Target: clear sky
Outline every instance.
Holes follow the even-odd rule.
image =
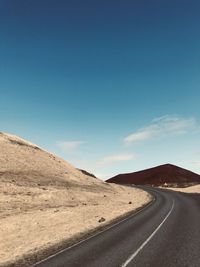
[[[12,133],[29,140],[62,157],[76,166],[92,172],[104,179],[119,173],[134,171],[165,163],[173,163],[200,173],[200,0],[131,0],[127,1],[109,0],[72,0],[0,0],[0,123],[1,131]]]

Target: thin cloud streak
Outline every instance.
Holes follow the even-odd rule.
[[[104,157],[103,159],[98,162],[98,165],[108,165],[118,162],[124,161],[128,161],[132,160],[136,158],[135,154],[131,153],[125,153],[121,154],[117,154]]]
[[[124,138],[124,144],[128,145],[135,144],[139,142],[149,140],[155,137],[159,136],[163,137],[171,135],[179,135],[184,134],[195,131],[199,128],[195,119],[196,118],[184,118],[174,115],[165,115],[165,116],[153,119],[151,123],[147,126],[129,135]]]
[[[200,160],[196,160],[198,161],[194,161],[191,163],[197,166],[200,167]]]
[[[85,141],[57,141],[56,144],[57,147],[63,151],[66,152],[77,150],[80,146],[86,143]]]

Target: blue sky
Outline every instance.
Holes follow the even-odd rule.
[[[2,131],[13,133],[31,141],[64,158],[78,167],[84,168],[105,179],[118,173],[134,171],[160,164],[170,162],[200,173],[200,48],[200,2],[195,0],[169,0],[103,1],[19,0],[0,0],[0,125]]]

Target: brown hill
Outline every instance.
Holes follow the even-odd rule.
[[[140,185],[147,184],[157,186],[166,185],[186,186],[189,184],[193,184],[200,183],[200,175],[197,174],[190,171],[171,164],[164,164],[166,165],[162,165],[148,169],[132,173],[122,174],[120,174],[114,177],[107,180],[107,182],[111,183],[126,184],[133,184]]]

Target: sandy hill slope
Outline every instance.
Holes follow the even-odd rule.
[[[171,164],[164,164],[166,165],[161,165],[156,167],[140,171],[132,173],[122,174],[116,176],[107,180],[107,182],[113,183],[126,184],[148,184],[158,186],[163,185],[167,185],[186,186],[190,184],[200,183],[200,175],[197,174],[190,171]]]
[[[92,230],[93,231],[109,223],[113,220],[130,212],[148,203],[152,199],[147,193],[140,190],[107,183],[93,177],[87,171],[79,170],[74,167],[65,161],[35,145],[20,138],[9,134],[0,133],[0,240],[0,266],[28,266],[33,262],[73,242]]]
[[[1,181],[12,182],[18,185],[40,186],[45,185],[50,185],[65,186],[74,184],[79,183],[84,183],[84,185],[91,184],[91,180],[88,175],[83,175],[83,172],[81,172],[65,161],[43,150],[39,147],[16,136],[2,133],[0,133],[0,173]],[[97,180],[96,183],[100,185]]]

